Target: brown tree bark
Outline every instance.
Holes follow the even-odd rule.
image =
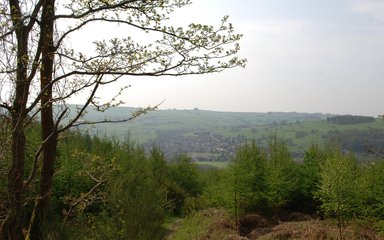
[[[8,173],[8,214],[1,226],[0,235],[0,240],[16,240],[23,239],[22,225],[23,223],[23,200],[22,196],[23,192],[23,186],[25,155],[25,148],[26,144],[24,126],[27,115],[26,111],[26,107],[29,91],[29,87],[30,83],[27,78],[28,60],[28,36],[29,32],[26,26],[21,21],[21,13],[18,0],[10,0],[11,12],[17,40],[17,69],[15,83],[15,94],[11,109],[12,129],[12,161],[10,169]]]
[[[177,76],[218,72],[228,68],[245,65],[245,60],[233,57],[239,50],[238,41],[242,35],[234,34],[232,27],[227,21],[227,17],[223,18],[221,26],[216,30],[208,26],[192,25],[186,30],[165,26],[160,29],[162,18],[157,18],[164,12],[172,11],[174,7],[188,6],[187,1],[180,1],[180,6],[171,2],[167,5],[160,1],[125,0],[108,2],[104,1],[96,1],[90,5],[88,1],[77,1],[75,5],[68,4],[66,13],[55,15],[55,0],[8,0],[9,8],[1,15],[8,21],[4,29],[8,29],[0,39],[12,58],[6,71],[0,74],[9,76],[15,84],[8,101],[0,106],[8,110],[12,120],[12,161],[8,176],[8,215],[0,228],[0,240],[23,239],[23,191],[34,179],[41,153],[42,161],[40,187],[30,224],[27,239],[43,239],[42,227],[49,205],[56,158],[57,134],[70,128],[90,123],[78,121],[90,103],[101,109],[121,104],[113,99],[105,105],[94,100],[96,92],[99,86],[115,82],[123,76]],[[69,40],[70,35],[87,26],[100,22],[124,25],[128,30],[131,28],[163,35],[163,39],[158,41],[153,45],[139,44],[128,38],[106,43],[95,41],[96,51],[94,55],[87,57],[79,49],[66,49],[63,43]],[[25,127],[28,123],[29,114],[33,117],[41,110],[42,144],[35,155],[32,167],[32,174],[24,182],[25,146],[26,148]],[[64,100],[86,89],[93,89],[83,107],[67,125],[58,130],[58,125],[67,110],[62,111],[57,119],[54,119],[53,106],[53,93],[62,95],[60,99]],[[57,20],[75,20],[76,24],[63,32],[58,33],[54,43],[54,25]],[[69,84],[73,89],[55,92],[52,83],[59,83],[80,79],[79,84]],[[60,58],[71,62],[62,69],[55,68],[55,53],[60,54]],[[38,84],[40,80],[41,91],[35,96],[29,96],[30,84]],[[154,108],[146,108],[135,113],[130,117],[116,122],[128,121]],[[17,53],[16,62],[14,56],[15,48]],[[113,122],[107,120],[94,123]],[[111,77],[102,81],[103,76]],[[145,52],[136,56],[135,52]],[[39,71],[40,78],[35,77]],[[56,52],[59,48],[65,51]],[[36,109],[40,103],[41,109]]]
[[[18,117],[12,117],[13,128],[12,139],[12,162],[11,167],[8,173],[8,214],[1,227],[0,239],[8,240],[9,239],[23,239],[22,229],[23,219],[23,200],[22,196],[23,190],[24,163],[25,157],[25,140],[24,129],[19,122],[23,122],[24,118]],[[17,114],[18,110],[14,112]]]
[[[53,116],[52,91],[52,83],[54,68],[54,53],[55,51],[53,39],[54,31],[55,0],[45,0],[43,3],[41,27],[42,60],[42,67],[40,72],[41,90],[42,94],[41,101],[41,113],[42,141],[46,143],[43,145],[42,168],[41,173],[39,195],[37,196],[34,209],[30,223],[28,238],[31,239],[42,240],[44,236],[42,229],[47,211],[48,211],[53,177],[54,173],[54,167],[56,159],[57,133],[55,123]]]

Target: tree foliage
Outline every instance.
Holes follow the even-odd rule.
[[[9,120],[12,131],[9,137],[11,141],[11,162],[7,177],[8,191],[8,214],[1,228],[1,239],[22,239],[24,192],[39,171],[40,184],[28,233],[29,238],[42,239],[41,224],[48,209],[53,181],[57,151],[57,146],[60,134],[72,127],[91,123],[80,120],[89,105],[101,111],[123,103],[117,98],[126,87],[117,90],[115,96],[103,102],[99,100],[99,90],[106,85],[117,81],[125,76],[176,76],[217,72],[237,66],[244,66],[246,61],[235,56],[239,50],[238,42],[241,36],[235,33],[226,16],[217,27],[194,23],[186,27],[168,26],[168,17],[175,10],[190,4],[190,0],[163,0],[155,1],[121,0],[95,1],[23,0],[11,0],[0,3],[1,28],[0,33],[1,48],[0,55],[0,106]],[[71,41],[71,37],[87,28],[99,27],[116,28],[127,36],[104,36],[99,39],[93,39],[93,50],[85,51]],[[26,147],[29,141],[25,137],[25,131],[33,118],[40,114],[41,123],[40,144],[35,150],[31,166],[26,166]],[[79,94],[85,95],[83,104],[72,118],[62,122],[70,110],[65,106],[68,99]],[[127,118],[113,121],[127,121],[154,108],[149,107],[140,110]],[[144,33],[144,39],[135,39],[136,33]],[[25,176],[25,169],[31,169],[30,176]],[[40,171],[39,169],[40,157],[42,162]],[[101,120],[106,123],[111,120]]]
[[[119,159],[118,167],[114,173],[107,191],[107,198],[105,202],[105,214],[100,216],[101,220],[96,226],[97,230],[97,238],[106,239],[161,239],[164,231],[162,225],[165,218],[165,211],[161,199],[164,198],[164,192],[159,187],[148,160],[142,149],[126,146],[130,149],[125,150],[126,155]]]
[[[191,158],[185,155],[180,155],[175,158],[173,163],[169,165],[171,176],[171,181],[168,187],[168,194],[169,199],[173,205],[173,212],[178,215],[185,215],[189,211],[196,210],[195,201],[197,197],[201,194],[202,190],[202,184],[200,180],[197,166],[192,162]]]
[[[43,226],[44,238],[79,239],[129,238],[152,239],[161,238],[164,231],[164,220],[169,217],[184,217],[198,210],[210,207],[225,208],[232,214],[241,216],[253,213],[265,214],[273,220],[281,219],[284,221],[293,212],[298,211],[324,217],[340,220],[341,232],[350,219],[361,219],[380,230],[380,224],[383,220],[384,192],[382,186],[384,165],[380,162],[357,162],[355,158],[340,151],[334,142],[323,148],[313,144],[306,150],[304,159],[295,161],[291,158],[283,141],[271,138],[269,148],[260,148],[254,141],[240,147],[230,165],[224,169],[210,169],[206,167],[198,167],[188,156],[182,155],[175,159],[166,159],[163,152],[154,146],[148,153],[132,142],[119,142],[113,139],[106,139],[71,131],[63,135],[59,144],[55,177],[53,184],[50,209],[48,216],[50,221]],[[36,124],[26,132],[26,137],[32,144],[32,149],[39,144],[39,134],[41,127]],[[36,181],[29,185],[27,199],[33,199],[39,187]],[[26,201],[25,213],[28,217],[34,209],[32,202]],[[27,162],[33,161],[33,152],[27,150]],[[0,185],[0,192],[6,192],[6,185]],[[6,203],[2,201],[0,207],[4,207]]]
[[[321,208],[325,215],[336,218],[338,223],[340,237],[342,237],[342,230],[346,225],[349,219],[351,219],[356,211],[356,207],[358,203],[359,184],[357,176],[356,162],[354,158],[344,156],[338,153],[333,156],[328,158],[325,163],[321,172],[319,190],[315,193],[322,203]]]
[[[269,158],[268,165],[268,195],[270,199],[269,204],[275,213],[276,216],[278,209],[282,209],[291,199],[297,185],[296,181],[298,179],[295,175],[296,170],[288,149],[286,143],[282,140],[277,139],[276,136],[270,139],[268,149],[269,149],[268,154]]]

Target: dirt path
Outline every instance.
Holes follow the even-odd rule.
[[[184,219],[178,219],[173,222],[168,230],[168,232],[164,239],[167,240],[171,240],[175,231],[176,231],[182,226],[183,220]]]

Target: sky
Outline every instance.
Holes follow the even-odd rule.
[[[237,32],[243,34],[239,56],[248,59],[246,68],[231,69],[220,73],[196,76],[149,78],[132,78],[124,80],[131,86],[121,98],[128,106],[143,107],[163,102],[159,109],[191,109],[195,108],[218,111],[257,112],[279,111],[284,112],[312,112],[365,115],[376,116],[384,113],[384,0],[209,0],[193,0],[192,5],[180,9],[171,15],[171,21],[178,24],[191,22],[198,23],[219,24],[222,17],[228,14]],[[107,89],[102,94],[109,95]]]

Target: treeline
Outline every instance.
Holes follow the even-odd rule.
[[[204,188],[203,171],[199,171],[197,167],[188,156],[181,155],[167,161],[161,151],[154,146],[148,154],[135,144],[129,141],[120,142],[113,139],[101,138],[77,132],[71,132],[61,138],[59,146],[51,202],[49,220],[44,228],[46,239],[163,239],[166,232],[164,225],[167,218],[173,216],[182,216],[194,209]],[[6,187],[6,174],[7,164],[0,163],[0,225],[7,210]],[[26,208],[25,219],[29,219],[33,209],[34,202],[38,189],[37,182],[30,185],[26,196],[24,196]],[[38,138],[39,125],[28,131],[28,138],[37,145],[41,142]],[[27,161],[33,161],[34,152],[29,151]],[[26,169],[26,175],[30,173],[32,169]],[[27,221],[24,226],[27,230]]]
[[[368,130],[345,130],[343,131],[335,130],[328,132],[327,137],[329,139],[335,139],[340,142],[341,148],[344,150],[353,152],[357,154],[365,154],[384,155],[384,148],[383,150],[384,142],[384,129],[370,129]]]
[[[239,148],[232,162],[226,170],[223,177],[215,184],[207,187],[204,192],[203,197],[212,207],[223,207],[231,212],[240,216],[250,213],[257,213],[277,219],[284,219],[293,212],[299,212],[321,217],[335,219],[340,230],[340,234],[351,219],[366,220],[382,231],[384,199],[384,162],[370,163],[358,163],[354,156],[342,153],[337,143],[331,143],[322,148],[314,144],[305,151],[303,162],[294,161],[291,157],[285,143],[278,140],[272,140],[267,148],[260,148],[254,141]]]
[[[123,142],[76,132],[70,132],[60,140],[57,168],[53,186],[50,219],[45,227],[47,239],[163,239],[166,233],[166,220],[176,216],[181,217],[202,209],[215,208],[225,209],[235,220],[252,213],[257,213],[274,221],[285,219],[293,213],[297,212],[336,220],[342,235],[344,228],[351,219],[359,219],[380,231],[384,231],[383,223],[384,193],[384,162],[371,163],[358,162],[353,155],[344,154],[336,143],[327,144],[323,147],[314,144],[305,150],[304,159],[300,162],[293,160],[285,142],[271,137],[268,147],[262,148],[253,141],[238,148],[227,168],[221,169],[197,166],[188,156],[180,155],[172,159],[166,159],[162,151],[154,146],[149,152],[145,152],[142,148],[128,140]],[[0,213],[7,208],[6,200],[5,171],[7,164],[0,164]],[[24,198],[27,206],[26,216],[30,215],[38,187],[36,182],[30,186]],[[38,134],[39,126],[28,131],[28,138],[39,144]],[[240,233],[247,234],[248,230],[237,221]],[[28,152],[28,161],[33,161],[34,152]],[[26,169],[27,175],[32,169]]]
[[[367,123],[374,122],[376,119],[374,117],[364,116],[346,115],[339,115],[341,116],[337,116],[327,117],[327,122],[330,123],[338,124],[342,125],[353,124]]]

